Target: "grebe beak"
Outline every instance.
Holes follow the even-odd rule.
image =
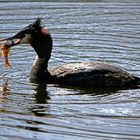
[[[20,38],[8,37],[10,38],[2,39],[0,40],[0,44],[4,44],[4,46],[2,47],[8,48],[12,47],[18,44],[20,44],[21,39]]]
[[[19,44],[30,44],[32,39],[30,38],[32,38],[30,34],[16,34],[15,36],[0,40],[0,42],[3,41],[1,42],[6,41],[7,41],[7,47],[11,47]]]
[[[21,39],[20,38],[14,39],[10,37],[11,38],[8,38],[0,40],[0,44],[4,44],[3,47],[5,48],[9,48],[14,46],[18,44],[20,44]]]

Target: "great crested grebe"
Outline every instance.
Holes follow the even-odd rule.
[[[140,86],[140,78],[130,74],[124,70],[121,69],[111,65],[102,63],[95,62],[91,62],[75,63],[67,64],[54,68],[52,68],[48,70],[48,62],[51,56],[52,49],[53,43],[52,38],[47,29],[45,29],[42,23],[40,18],[39,18],[32,24],[31,24],[20,31],[15,35],[7,39],[4,39],[12,42],[9,46],[9,47],[14,46],[18,44],[30,44],[34,49],[37,55],[36,59],[31,68],[30,75],[30,80],[33,81],[44,81],[47,83],[52,83],[62,85],[78,86],[83,87],[135,87]]]

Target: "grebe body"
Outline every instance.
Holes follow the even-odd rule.
[[[49,32],[44,27],[41,22],[41,20],[39,17],[36,21],[17,33],[17,34],[5,40],[11,40],[12,42],[12,46],[19,44],[30,44],[34,49],[37,55],[37,57],[34,63],[31,68],[30,75],[30,80],[33,81],[43,81],[48,83],[52,83],[60,85],[80,86],[81,87],[136,87],[140,86],[140,78],[130,74],[124,70],[115,66],[107,64],[95,62],[89,62],[77,63],[67,64],[54,68],[48,69],[48,62],[51,56],[52,49],[53,43],[52,38]]]
[[[129,87],[127,86],[131,87],[138,84],[138,78],[132,75],[125,71],[120,68],[108,64],[93,62],[85,62],[81,63],[76,63],[66,64],[49,70],[51,74],[54,78],[58,84],[63,85],[67,85],[85,87]]]

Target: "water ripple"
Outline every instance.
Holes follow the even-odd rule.
[[[28,45],[21,46],[19,45],[12,49],[9,58],[12,68],[8,69],[3,69],[3,59],[0,59],[0,140],[10,140],[12,138],[16,140],[23,139],[31,139],[46,140],[46,138],[50,139],[59,140],[65,139],[69,140],[74,139],[78,140],[103,139],[111,140],[114,139],[140,139],[140,93],[140,89],[90,89],[66,87],[58,87],[55,85],[35,84],[29,82],[29,70],[35,58],[35,54],[32,48]],[[139,46],[140,42],[139,30],[140,24],[140,3],[134,1],[129,3],[93,2],[84,3],[80,2],[69,2],[65,3],[55,2],[0,2],[0,37],[9,37],[21,29],[34,21],[37,16],[42,17],[54,40],[54,47],[49,66],[52,67],[65,63],[87,61],[96,61],[115,64],[114,65],[120,66],[137,75],[140,76],[139,62],[140,56]]]

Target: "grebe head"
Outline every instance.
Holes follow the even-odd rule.
[[[18,44],[29,44],[33,47],[37,54],[39,58],[51,57],[50,56],[50,55],[52,48],[52,40],[51,36],[48,31],[48,30],[45,29],[40,18],[36,18],[38,19],[33,23],[24,28],[15,35],[9,38],[3,40],[8,40],[12,41],[12,46],[10,43],[9,47],[14,46]]]

